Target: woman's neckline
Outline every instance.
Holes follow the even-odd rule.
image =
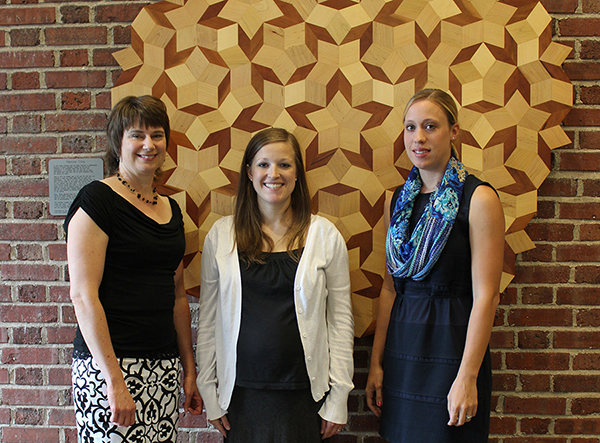
[[[171,212],[171,216],[170,216],[169,220],[164,223],[161,223],[152,217],[145,213],[133,204],[130,201],[120,194],[108,184],[100,180],[99,179],[99,183],[101,183],[107,187],[116,195],[123,201],[125,202],[136,211],[141,214],[148,219],[160,226],[165,226],[171,223],[173,219],[174,215],[171,204],[169,199],[169,204]]]

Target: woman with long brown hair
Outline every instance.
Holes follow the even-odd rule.
[[[202,255],[201,288],[198,339],[198,385],[205,402],[208,420],[232,443],[253,442],[301,443],[318,442],[339,432],[347,421],[347,398],[352,386],[353,321],[351,307],[348,256],[344,240],[333,224],[323,217],[311,215],[310,197],[301,152],[295,137],[284,129],[269,128],[254,135],[247,146],[241,167],[234,213],[217,221],[206,236]]]

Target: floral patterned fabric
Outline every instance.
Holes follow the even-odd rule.
[[[409,222],[413,207],[415,198],[420,192],[422,183],[418,168],[413,167],[410,172],[390,217],[390,225],[387,233],[386,244],[387,271],[393,276],[399,278],[411,278],[417,281],[424,279],[438,259],[445,245],[457,215],[460,201],[464,187],[464,183],[468,174],[463,164],[456,157],[451,156],[442,179],[429,201],[412,234],[409,237]]]
[[[73,358],[72,370],[73,392],[79,443],[175,443],[177,438],[177,426],[179,417],[180,381],[180,363],[178,358],[160,359],[120,358],[119,361],[127,387],[136,404],[136,423],[128,427],[119,427],[110,422],[110,410],[107,397],[107,388],[105,380],[96,361],[91,356],[84,358]]]

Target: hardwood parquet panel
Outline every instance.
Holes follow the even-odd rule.
[[[200,257],[204,237],[216,219],[230,213],[243,149],[254,132],[269,126],[285,127],[296,135],[304,149],[314,210],[333,221],[346,239],[349,251],[357,337],[373,331],[377,300],[385,269],[383,210],[385,197],[403,182],[411,166],[404,152],[402,137],[402,110],[410,95],[426,86],[448,90],[457,100],[462,131],[458,146],[460,157],[470,171],[495,186],[503,203],[507,231],[502,289],[514,278],[515,254],[535,247],[523,229],[537,211],[537,190],[550,171],[551,150],[570,143],[560,124],[573,105],[572,85],[560,67],[571,49],[552,41],[551,19],[540,2],[525,0],[360,0],[258,0],[164,0],[145,7],[132,24],[132,46],[114,54],[124,72],[112,90],[113,104],[126,95],[152,94],[166,102],[173,125],[162,191],[171,194],[184,209],[186,240],[186,286],[190,294],[199,294]]]

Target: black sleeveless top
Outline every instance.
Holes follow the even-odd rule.
[[[161,225],[144,214],[104,183],[95,181],[82,188],[71,205],[64,223],[67,234],[69,222],[78,209],[82,208],[90,217],[109,237],[102,280],[99,289],[99,298],[105,312],[111,339],[117,357],[130,357],[153,358],[178,356],[177,339],[173,318],[174,296],[174,274],[184,255],[185,243],[182,214],[176,202],[169,197],[172,213],[171,221]],[[75,355],[88,356],[89,350],[78,327],[74,343]]]
[[[294,299],[294,281],[298,263],[290,257],[287,252],[278,252],[267,255],[264,264],[248,263],[240,258],[240,265],[242,285],[242,306],[241,323],[237,347],[236,385],[248,388],[261,389],[304,389],[310,387],[296,315]]]

